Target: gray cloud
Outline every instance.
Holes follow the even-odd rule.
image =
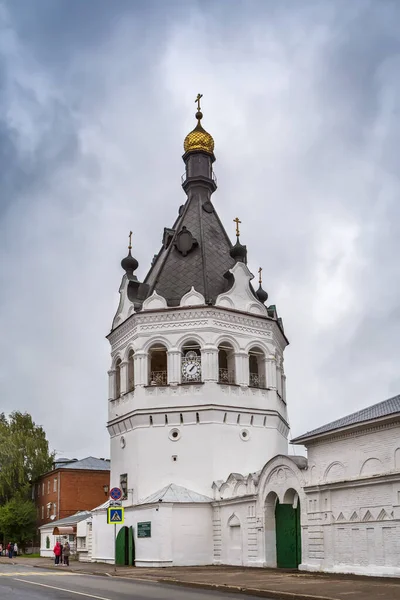
[[[26,409],[44,426],[54,447],[66,454],[108,454],[106,431],[108,344],[105,340],[116,308],[121,271],[118,263],[126,251],[126,232],[134,230],[134,249],[142,277],[159,247],[163,227],[171,224],[184,197],[180,185],[182,140],[193,125],[194,97],[199,90],[204,94],[204,125],[215,137],[219,187],[214,202],[229,233],[233,233],[232,217],[241,216],[243,241],[247,243],[253,273],[262,265],[271,303],[276,303],[291,343],[286,355],[289,410],[294,435],[399,392],[398,358],[400,350],[399,234],[398,79],[400,34],[395,30],[400,14],[398,2],[306,2],[101,2],[26,2],[0,2],[0,249],[3,260],[0,272],[0,372],[1,410]]]

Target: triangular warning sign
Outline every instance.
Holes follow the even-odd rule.
[[[110,521],[113,522],[119,522],[122,520],[120,511],[114,510],[115,511],[111,511]]]

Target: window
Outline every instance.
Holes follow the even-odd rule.
[[[38,497],[40,497],[40,493],[41,489],[40,482],[37,486],[37,493]]]
[[[56,516],[57,509],[57,505],[55,502],[53,505],[53,514],[55,518]]]
[[[188,342],[182,347],[181,360],[181,379],[182,383],[198,382],[201,381],[201,354],[200,345],[195,342]]]
[[[50,502],[47,506],[47,519],[51,518],[50,517],[50,514],[51,504]]]
[[[149,353],[149,385],[158,386],[167,385],[168,381],[167,354],[166,346],[158,345],[150,348]]]
[[[265,373],[265,357],[264,353],[261,349],[257,347],[253,347],[249,352],[249,387],[266,388]]]
[[[42,504],[41,511],[41,517],[43,521],[44,518],[44,507]]]
[[[235,384],[235,362],[233,347],[228,343],[224,343],[218,347],[218,357],[219,377],[218,379],[219,383],[228,384]]]
[[[42,486],[42,494],[44,497],[45,491],[45,485],[43,481]]]
[[[128,492],[127,475],[128,474],[121,474],[120,477],[120,488],[122,492],[122,499],[127,499]]]
[[[128,391],[133,391],[135,386],[134,385],[134,351],[130,349],[128,356]]]
[[[53,485],[53,492],[56,492],[57,490],[57,478],[54,478]]]
[[[50,492],[50,480],[48,480],[47,483],[47,494],[51,493]]]
[[[115,370],[115,399],[119,398],[121,394],[121,361],[119,358],[116,363]]]
[[[69,543],[74,543],[75,539],[74,535],[69,535],[68,538]]]

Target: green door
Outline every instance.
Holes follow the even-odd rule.
[[[132,525],[129,529],[129,557],[128,564],[131,566],[135,566],[135,550],[134,535],[134,531]]]
[[[281,568],[297,568],[301,561],[301,541],[300,518],[300,510],[299,503],[295,510],[291,504],[281,504],[278,502],[275,509],[276,533],[277,566]]]
[[[116,561],[115,561],[117,565],[129,565],[129,528],[124,526],[120,528],[117,535],[116,542]]]
[[[123,526],[119,531],[117,535],[116,542],[116,565],[134,566],[135,554],[134,535],[133,531],[133,527],[129,527]]]

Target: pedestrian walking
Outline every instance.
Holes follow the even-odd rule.
[[[69,566],[70,547],[70,546],[67,540],[64,545],[63,551],[64,561],[64,565]]]
[[[61,551],[61,546],[59,542],[57,541],[54,547],[53,552],[55,556],[55,565],[59,565],[60,561]]]
[[[18,546],[16,542],[14,545],[14,556],[16,557],[18,554]]]
[[[7,547],[8,555],[11,560],[13,558],[14,544],[11,542],[10,541]]]

